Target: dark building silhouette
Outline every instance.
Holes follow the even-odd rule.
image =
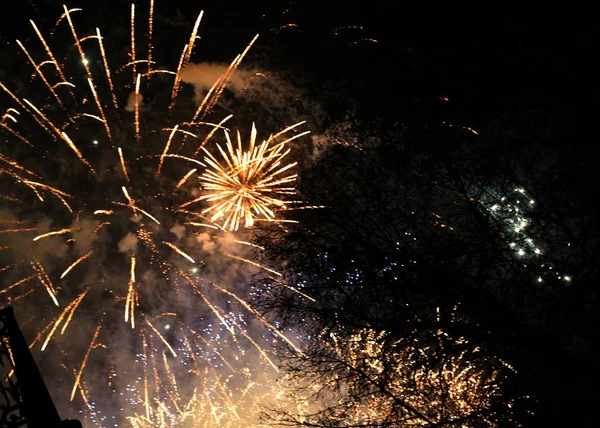
[[[0,382],[0,428],[26,427],[31,428],[73,428],[82,427],[81,422],[74,420],[61,420],[42,377],[16,320],[12,306],[0,310],[0,366],[2,366]],[[14,377],[9,375],[14,369]]]

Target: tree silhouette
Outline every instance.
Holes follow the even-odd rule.
[[[318,160],[303,174],[302,197],[317,209],[298,211],[299,227],[287,226],[287,233],[265,228],[260,244],[267,248],[264,262],[285,272],[282,278],[266,275],[256,280],[267,292],[256,298],[266,313],[276,314],[284,328],[292,328],[303,340],[302,354],[286,348],[281,354],[289,398],[266,412],[271,421],[294,426],[520,426],[546,423],[561,414],[557,402],[582,399],[575,380],[564,381],[561,364],[587,361],[587,350],[575,348],[591,338],[585,322],[594,318],[590,309],[582,312],[576,306],[591,296],[588,282],[596,275],[596,225],[583,198],[572,191],[557,170],[567,166],[555,147],[547,151],[551,159],[528,147],[494,143],[465,126],[420,120],[409,124],[347,122],[330,132]]]

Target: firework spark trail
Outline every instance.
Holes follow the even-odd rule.
[[[200,152],[201,150],[207,143],[218,129],[224,129],[222,125],[231,118],[233,117],[233,115],[229,115],[223,119],[218,124],[214,124],[213,129],[208,133],[206,137],[198,147],[193,155],[197,156]]]
[[[60,306],[56,297],[57,290],[54,287],[42,264],[34,258],[35,259],[31,263],[32,268],[38,273],[38,278],[47,291],[56,306]]]
[[[92,350],[96,347],[95,343],[102,327],[101,322],[97,327],[91,341],[83,360],[80,368],[77,374],[76,379],[71,392],[70,401],[73,401],[75,394],[76,390],[80,383],[81,377],[87,363],[87,361]]]
[[[73,230],[69,228],[70,229],[63,229],[56,231],[49,232],[41,235],[36,236],[38,237],[33,238],[33,241],[36,241],[40,239],[52,236],[59,235],[71,232]]]
[[[38,277],[38,276],[39,275],[35,274],[28,277],[22,279],[2,289],[0,289],[0,294],[1,294],[5,293],[14,288],[31,280]]]
[[[74,262],[61,274],[60,279],[62,279],[77,265],[84,260],[91,256],[93,252],[93,250],[78,258],[75,262]]]
[[[165,241],[162,243],[168,246],[183,257],[190,261],[190,262],[195,264],[196,263],[194,259],[183,251],[173,244]]]
[[[198,118],[203,119],[212,109],[217,102],[220,96],[223,91],[244,57],[257,39],[259,35],[256,35],[241,54],[236,57],[229,67],[225,74],[220,77],[211,88],[198,108],[191,121],[195,122]]]
[[[173,357],[177,357],[177,353],[175,351],[171,346],[165,339],[151,322],[146,318],[145,319],[146,323],[148,324],[153,331],[161,340],[169,350],[173,356]]]
[[[200,296],[215,315],[219,320],[224,327],[226,327],[229,332],[234,340],[236,339],[235,331],[227,321],[223,317],[217,309],[206,296],[197,286],[196,282],[187,275],[187,274],[180,270],[180,274],[193,289],[196,294],[200,295]]]
[[[257,267],[266,271],[270,272],[279,276],[283,275],[279,272],[269,268],[256,262],[254,262],[245,258],[228,253],[224,253],[226,256],[249,264]]]
[[[131,320],[131,326],[133,330],[135,327],[134,317],[135,309],[135,295],[135,270],[136,262],[135,255],[131,255],[131,260],[130,277],[126,302],[124,317],[125,322],[128,322],[129,317]]]
[[[178,128],[177,124],[172,130],[170,134],[166,144],[163,152],[160,158],[158,167],[157,172],[157,174],[160,174],[161,172],[164,161],[165,156],[166,156],[170,146],[172,140]]]
[[[112,137],[108,120],[107,119],[103,108],[101,102],[99,98],[92,79],[88,77],[88,82],[89,86],[94,98],[96,105],[101,116],[104,124],[105,130],[108,138],[112,143]]]
[[[118,147],[118,151],[121,167],[124,175],[127,181],[130,182],[130,179],[127,170],[121,147]]]
[[[74,313],[78,306],[85,296],[89,290],[89,289],[82,293],[66,307],[63,311],[57,318],[54,324],[42,346],[41,350],[44,351],[46,348],[54,333],[59,326],[62,321],[66,315],[66,319],[61,330],[61,335],[64,333],[72,318]]]
[[[62,81],[58,83],[68,84],[68,79],[65,75],[60,64],[56,59],[50,47],[36,25],[33,20],[29,20],[33,28],[44,47],[48,56],[50,59],[52,64],[55,68],[61,80]],[[72,98],[76,98],[71,88],[69,87],[69,92]],[[68,85],[70,86],[73,84]]]
[[[179,181],[175,187],[175,189],[179,189],[197,170],[198,169],[192,169]]]
[[[53,87],[48,81],[46,77],[42,71],[39,66],[31,56],[27,49],[23,45],[18,39],[17,43],[26,55],[28,59],[33,66],[36,72],[61,107],[64,108],[62,101],[56,92]]]
[[[140,123],[139,119],[140,107],[140,102],[141,98],[140,91],[140,87],[141,75],[138,73],[135,85],[135,117],[134,121],[135,123],[136,141],[139,143],[141,137],[140,134]]]
[[[29,113],[34,119],[44,130],[50,134],[52,134],[50,129],[35,115],[31,111],[25,104],[24,102],[13,94],[5,85],[0,82],[0,88],[6,93],[22,108]],[[20,139],[25,142],[29,145],[32,146],[30,142],[25,139]],[[6,129],[12,132],[10,129],[3,124],[0,124]],[[55,140],[55,137],[52,138]]]
[[[266,277],[278,284],[300,295],[313,302],[317,301],[313,298],[297,289],[297,288],[293,287],[277,278],[269,276]]]
[[[3,233],[20,233],[25,232],[36,231],[39,229],[37,228],[22,228],[18,229],[8,229],[0,230],[0,234]]]
[[[137,75],[136,58],[136,53],[135,49],[136,45],[135,40],[135,4],[131,3],[131,17],[130,21],[131,25],[131,45],[130,60],[132,65],[133,85],[137,87],[139,92],[139,85],[136,85],[136,75],[139,82],[139,76]],[[139,128],[137,131],[139,132]],[[137,90],[136,93],[137,95]]]
[[[216,284],[212,283],[211,285],[219,290],[224,293],[232,297],[237,300],[240,304],[250,312],[256,316],[261,322],[277,335],[284,341],[290,345],[295,351],[302,355],[302,351],[289,339],[270,323],[256,310],[250,306],[247,302],[242,299],[235,294],[221,287]]]
[[[33,147],[33,145],[25,138],[18,133],[16,132],[4,123],[0,123],[0,127],[1,127],[5,129],[14,136],[18,138],[18,139],[26,144],[31,147]]]
[[[271,366],[277,373],[280,370],[277,366],[262,347],[255,341],[237,321],[232,317],[228,314],[224,312],[222,308],[216,308],[221,311],[223,316],[229,320],[235,327],[237,327],[241,334],[258,350],[261,355]]]

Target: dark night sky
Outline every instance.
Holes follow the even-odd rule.
[[[584,59],[593,51],[598,32],[583,22],[562,16],[560,21],[547,15],[522,15],[521,11],[453,11],[408,7],[381,1],[370,1],[367,8],[364,2],[308,1],[205,2],[188,0],[168,1],[156,0],[156,10],[192,23],[200,9],[207,11],[200,31],[204,39],[214,43],[213,33],[218,36],[220,50],[229,42],[234,45],[256,33],[267,34],[269,30],[290,22],[299,24],[303,31],[328,33],[337,26],[358,25],[365,27],[364,36],[380,40],[379,53],[389,56],[391,65],[402,60],[408,51],[419,64],[420,76],[429,91],[465,99],[468,109],[511,109],[516,107],[537,108],[553,106],[562,109],[575,102],[577,92],[575,85],[581,78],[579,69]],[[0,15],[0,34],[4,40],[15,32],[15,23],[23,23],[23,18],[32,17],[38,21],[44,8],[33,9],[28,1],[19,1],[11,5],[12,13]],[[127,19],[128,9],[122,1],[101,0],[92,2],[106,4],[104,15],[114,21],[114,14],[117,10]],[[90,0],[66,1],[69,6],[85,8]],[[40,1],[36,4],[61,3],[52,0]],[[336,64],[330,64],[334,73]]]

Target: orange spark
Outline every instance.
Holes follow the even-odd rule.
[[[88,258],[93,252],[93,250],[82,256],[78,259],[65,270],[60,277],[62,279],[78,264],[82,261]]]
[[[73,401],[74,396],[78,386],[79,386],[80,380],[84,369],[88,359],[91,352],[95,347],[94,345],[102,326],[100,323],[97,327],[84,358],[79,371],[76,378],[70,397],[70,401]]]

